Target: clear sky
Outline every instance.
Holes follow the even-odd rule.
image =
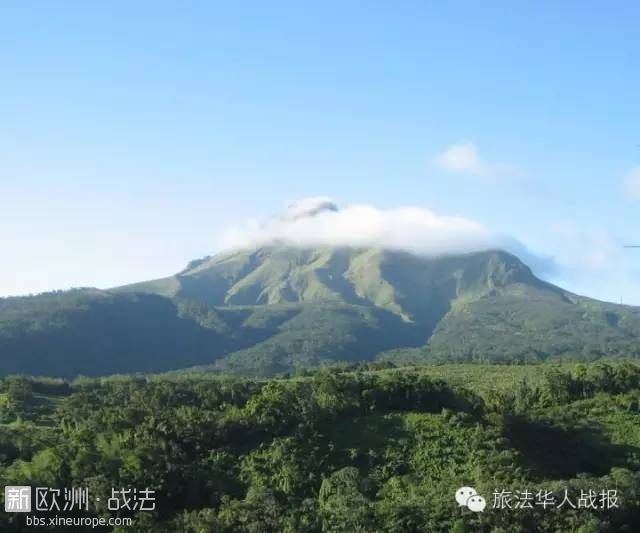
[[[624,250],[621,245],[640,241],[640,2],[600,2],[348,2],[90,2],[20,1],[3,2],[0,22],[0,296],[76,286],[106,287],[174,273],[190,260],[216,251],[219,233],[250,218],[262,219],[301,197],[327,195],[344,205],[367,204],[383,210],[406,206],[425,207],[439,214],[466,217],[519,240],[535,253],[554,257],[558,269],[547,278],[575,291],[615,301],[640,304],[640,250]]]

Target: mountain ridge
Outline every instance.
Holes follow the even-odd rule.
[[[456,255],[426,257],[388,248],[318,247],[301,248],[275,244],[256,248],[241,249],[196,260],[176,275],[106,290],[88,289],[17,299],[0,299],[0,373],[21,372],[63,375],[166,371],[192,366],[256,375],[272,375],[342,361],[370,360],[381,357],[395,361],[535,361],[558,358],[639,357],[640,309],[580,297],[537,278],[518,257],[499,249]]]

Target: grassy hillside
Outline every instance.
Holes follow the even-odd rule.
[[[370,372],[325,371],[293,379],[250,380],[204,375],[84,379],[71,382],[8,377],[0,383],[0,475],[2,483],[60,487],[73,485],[88,486],[92,496],[106,498],[112,487],[150,488],[156,491],[157,505],[155,512],[120,514],[135,519],[134,530],[142,532],[375,532],[552,532],[637,531],[640,526],[640,413],[640,366],[629,364],[515,366],[463,365]],[[565,489],[575,505],[583,492],[616,489],[617,507],[609,509],[546,508],[534,503],[530,508],[494,508],[495,491],[508,491],[517,499],[526,491],[535,499],[539,491],[552,491],[555,498],[563,498]],[[454,502],[456,488],[470,485],[487,499],[485,512],[476,514]],[[24,515],[5,513],[0,518],[1,531],[23,531]],[[81,515],[111,517],[104,505],[97,504]]]
[[[270,246],[215,256],[194,262],[182,272],[169,278],[117,288],[114,292],[142,292],[200,301],[211,307],[235,305],[256,305],[313,302],[324,302],[374,306],[393,312],[405,320],[422,324],[431,330],[451,307],[452,300],[473,299],[514,283],[530,284],[539,290],[554,292],[561,298],[563,292],[536,279],[525,265],[507,252],[493,251],[457,256],[433,258],[420,257],[403,252],[369,248],[317,248],[301,249],[283,246]]]
[[[584,299],[538,279],[515,256],[497,250],[458,256],[427,258],[391,250],[346,248],[299,249],[282,246],[270,246],[252,250],[243,250],[195,261],[178,275],[106,291],[87,289],[29,297],[0,299],[0,374],[21,372],[62,376],[91,375],[139,371],[163,371],[195,366],[218,372],[230,372],[262,376],[298,371],[340,361],[365,361],[381,358],[398,362],[426,363],[448,361],[538,362],[553,359],[596,359],[602,357],[640,357],[640,309]]]
[[[307,328],[306,311],[297,319],[283,324],[279,331],[264,344],[257,345],[220,360],[216,367],[260,374],[275,371],[289,371],[335,359],[353,360],[349,350],[358,350],[360,359],[381,357],[398,361],[523,361],[535,362],[559,358],[592,360],[601,357],[640,357],[640,309],[600,302],[575,295],[537,279],[526,265],[510,254],[500,251],[490,251],[451,257],[425,258],[402,252],[376,249],[299,249],[275,246],[212,257],[195,263],[178,275],[161,283],[174,287],[173,296],[194,299],[215,307],[239,304],[253,306],[310,303],[318,308],[312,317],[318,324],[314,332]],[[379,337],[390,341],[365,344],[345,341],[347,337],[358,339],[357,329],[383,329]],[[370,318],[354,325],[350,317],[368,310],[369,314],[387,311],[386,317],[376,319],[374,327]],[[135,290],[153,291],[157,282],[133,286]],[[348,314],[343,307],[327,308],[326,303],[358,306]]]

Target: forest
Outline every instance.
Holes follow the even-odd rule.
[[[125,375],[102,378],[61,379],[7,376],[0,383],[0,474],[3,484],[58,488],[84,487],[89,493],[88,510],[55,511],[59,516],[130,517],[134,526],[106,528],[102,531],[195,532],[494,532],[561,531],[565,532],[640,531],[640,366],[632,362],[528,365],[461,365],[395,368],[390,364],[368,363],[331,367],[284,378],[253,379],[197,373],[178,375]],[[109,509],[106,503],[115,487],[153,491],[154,510]],[[455,502],[455,491],[462,486],[472,487],[486,499],[486,510],[477,513]],[[0,514],[1,531],[32,531],[23,513]],[[617,496],[606,505],[578,505],[587,495],[606,491]],[[576,506],[541,505],[540,494],[566,497]],[[531,505],[524,505],[522,495],[530,494]]]

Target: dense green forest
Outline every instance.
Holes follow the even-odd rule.
[[[156,510],[114,514],[133,517],[135,526],[114,531],[257,532],[498,532],[538,531],[587,532],[640,531],[640,366],[632,363],[603,363],[524,366],[470,365],[418,368],[384,368],[378,363],[306,372],[295,377],[264,380],[213,376],[206,374],[81,378],[71,382],[47,378],[5,377],[0,384],[0,474],[4,485],[89,488],[91,504],[83,516],[112,516],[103,504],[114,486],[155,490]],[[493,508],[496,491],[565,493],[576,503],[583,491],[617,490],[617,505],[611,509],[562,507]],[[488,502],[484,512],[475,513],[455,502],[454,493],[461,486],[473,486]],[[26,531],[23,514],[2,513],[0,531]]]

